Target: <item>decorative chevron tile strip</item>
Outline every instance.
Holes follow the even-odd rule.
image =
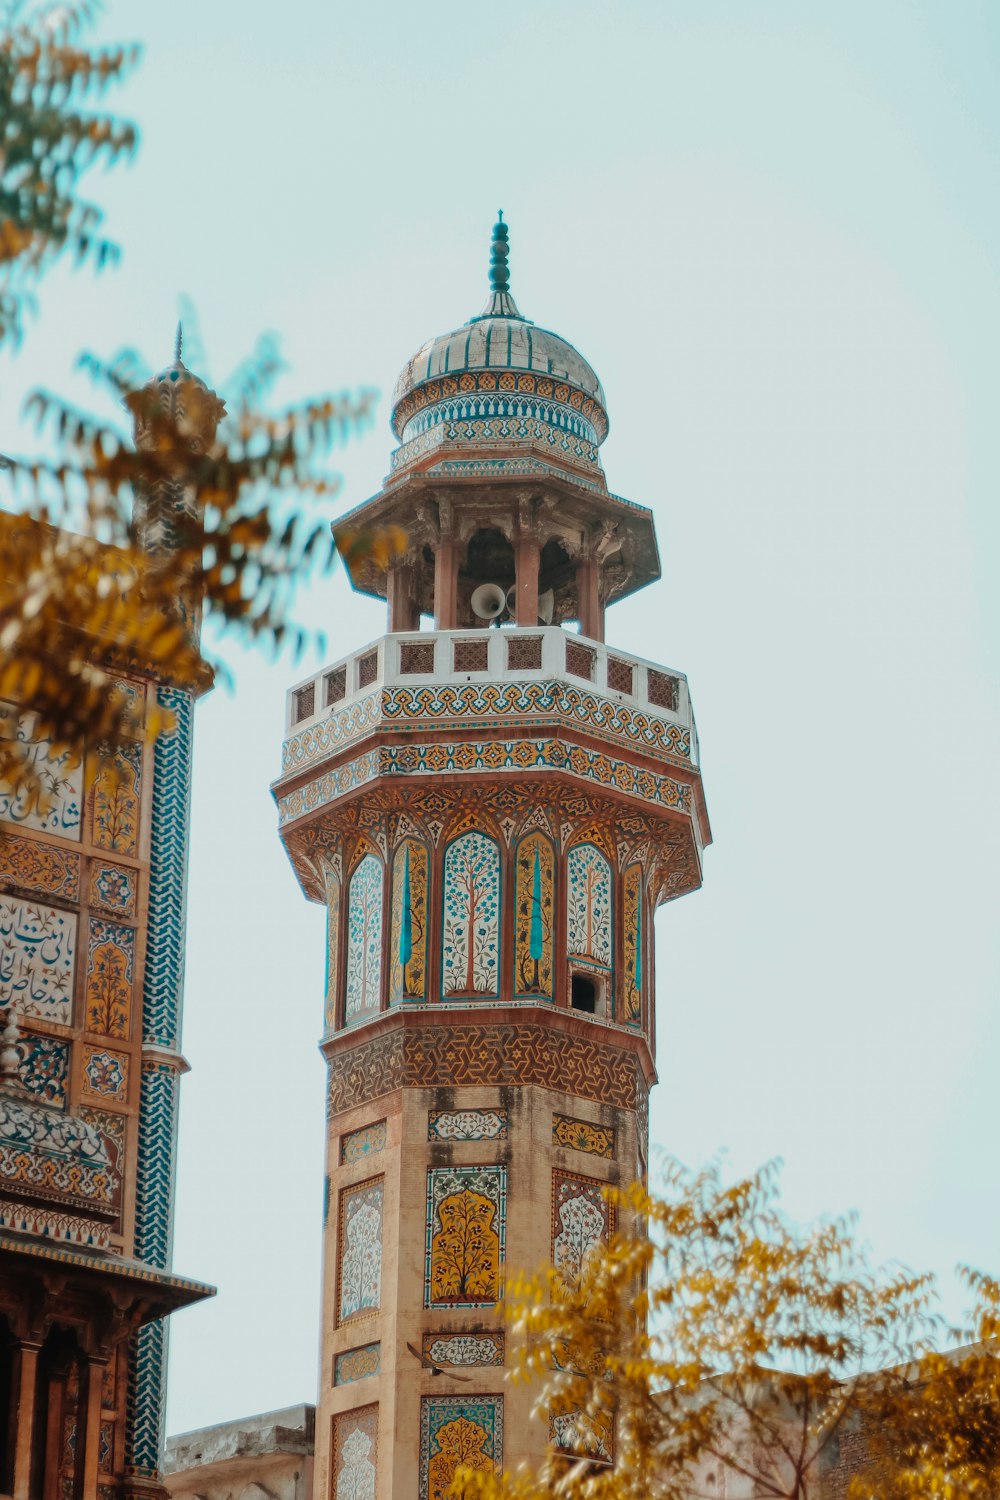
[[[186,692],[162,686],[157,691],[158,704],[175,716],[175,729],[157,739],[154,753],[148,931],[144,976],[142,1037],[144,1045],[175,1049],[179,1046],[184,969],[191,765],[193,734],[193,699]],[[164,1270],[171,1262],[178,1087],[179,1075],[168,1064],[148,1062],[143,1064],[140,1095],[135,1244],[135,1257]],[[166,1323],[161,1321],[142,1328],[130,1345],[126,1429],[126,1464],[131,1475],[156,1478],[162,1445],[165,1395]]]
[[[167,1339],[166,1319],[145,1325],[132,1339],[129,1346],[129,1375],[126,1417],[126,1471],[133,1476],[154,1479],[158,1477],[164,1418]]]
[[[190,695],[178,689],[160,687],[157,696],[158,705],[174,714],[177,728],[157,740],[154,755],[149,902],[149,927],[144,981],[143,1042],[173,1049],[178,1045],[184,973],[184,953],[193,722],[193,701]]]

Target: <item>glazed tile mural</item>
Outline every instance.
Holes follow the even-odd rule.
[[[567,864],[568,887],[567,902],[567,947],[570,955],[584,960],[592,966],[610,970],[612,963],[612,878],[609,861],[595,845],[585,842],[570,849]]]
[[[515,966],[514,985],[516,998],[540,997],[551,1000],[553,993],[553,960],[555,860],[552,845],[544,835],[535,833],[522,838],[517,847],[515,862]]]
[[[504,1333],[485,1332],[454,1334],[424,1334],[422,1341],[422,1354],[436,1365],[442,1366],[449,1365],[467,1367],[502,1366],[504,1362]]]
[[[69,1048],[67,1044],[50,1038],[38,1036],[24,1036],[15,1044],[18,1057],[18,1069],[20,1081],[29,1092],[45,1102],[64,1107],[66,1102],[66,1090],[69,1056]]]
[[[85,999],[86,1027],[90,1032],[127,1040],[131,1029],[131,1017],[135,935],[134,929],[91,917],[89,924],[88,953]]]
[[[426,998],[426,968],[428,856],[426,847],[417,840],[406,839],[397,850],[393,862],[390,973],[390,1001],[419,1000]]]
[[[92,1046],[84,1045],[83,1052],[82,1090],[84,1095],[101,1100],[126,1101],[128,1090],[129,1057],[125,1054]]]
[[[468,1109],[455,1111],[432,1111],[428,1117],[428,1139],[449,1141],[506,1139],[508,1132],[508,1112],[504,1109]]]
[[[93,813],[93,842],[97,847],[119,853],[134,854],[137,850],[141,781],[142,746],[135,742],[124,742],[120,745],[100,751],[95,758],[91,794]]]
[[[643,898],[642,883],[642,868],[634,863],[624,872],[623,883],[624,971],[622,982],[622,1020],[631,1025],[640,1025],[642,1017],[642,950],[643,944],[642,921]]]
[[[384,1149],[386,1142],[386,1121],[382,1120],[343,1135],[340,1144],[340,1165],[349,1165],[379,1153]]]
[[[554,1143],[560,1146],[609,1159],[613,1159],[615,1155],[615,1131],[613,1127],[598,1125],[556,1113],[553,1117],[552,1138]]]
[[[553,1171],[552,1202],[552,1264],[567,1278],[577,1277],[591,1248],[609,1239],[614,1227],[613,1207],[604,1200],[602,1181],[557,1170]]]
[[[500,1165],[429,1168],[427,1180],[427,1221],[425,1255],[425,1307],[469,1307],[494,1305],[500,1297],[501,1266],[505,1255],[506,1169]]]
[[[337,987],[339,971],[338,964],[341,897],[340,881],[332,873],[328,873],[326,883],[327,908],[325,1009],[324,1016],[325,1030],[330,1031],[336,1028]]]
[[[331,1500],[375,1500],[377,1471],[378,1411],[377,1403],[334,1416],[331,1473]]]
[[[377,1012],[380,1005],[382,960],[383,867],[376,855],[368,854],[363,857],[352,874],[349,885],[345,1013],[345,1024]]]
[[[78,854],[28,838],[20,838],[5,831],[0,836],[0,881],[6,886],[13,886],[40,894],[58,897],[74,902],[79,899],[81,858]]]
[[[92,905],[120,915],[131,916],[135,914],[137,890],[137,878],[135,870],[115,865],[96,861],[91,865],[90,880],[90,901]]]
[[[35,1017],[62,1025],[71,1025],[77,919],[76,915],[40,903],[9,896],[0,897],[0,1006],[13,1006],[19,1017]]]
[[[550,1442],[562,1452],[576,1456],[585,1455],[593,1463],[610,1464],[614,1463],[614,1426],[610,1414],[590,1415],[578,1411],[554,1416],[550,1421]]]
[[[500,886],[500,852],[495,840],[482,833],[471,831],[456,839],[447,847],[444,858],[443,891],[442,987],[444,996],[497,996],[499,983]]]
[[[502,1464],[503,1424],[503,1398],[499,1395],[472,1395],[464,1397],[422,1397],[421,1402],[419,1500],[441,1500],[447,1493],[456,1471],[460,1466],[487,1474],[500,1472]]]
[[[17,740],[31,748],[26,752],[31,785],[24,784],[15,789],[0,782],[0,819],[77,841],[81,838],[81,813],[83,797],[83,766],[69,751],[55,751],[48,741],[34,739],[35,715],[28,713],[20,713],[9,704],[0,705],[11,717],[5,721],[5,734],[12,728]]]
[[[336,1356],[334,1364],[334,1385],[341,1385],[379,1374],[381,1368],[379,1343],[375,1342],[341,1352]]]
[[[377,1312],[381,1299],[381,1280],[384,1179],[380,1177],[343,1190],[340,1196],[339,1237],[338,1323]]]

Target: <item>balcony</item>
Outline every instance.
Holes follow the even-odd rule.
[[[296,685],[287,696],[287,732],[282,755],[282,780],[333,756],[378,729],[410,730],[466,724],[555,721],[673,765],[698,769],[698,744],[686,677],[656,664],[555,626],[393,634],[385,636]]]

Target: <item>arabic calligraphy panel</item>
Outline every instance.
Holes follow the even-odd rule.
[[[50,742],[34,738],[35,714],[20,712],[10,705],[0,705],[16,740],[27,747],[27,762],[29,781],[16,788],[0,781],[0,819],[79,841],[81,834],[81,812],[83,793],[83,768],[80,760],[67,750],[54,748]]]
[[[55,908],[9,896],[0,898],[0,1006],[13,1005],[19,1016],[40,1018],[63,1025],[71,1025],[77,919],[75,915]]]

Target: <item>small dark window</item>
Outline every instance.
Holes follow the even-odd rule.
[[[571,1007],[579,1011],[593,1015],[596,1011],[597,992],[595,982],[583,975],[571,974]]]

